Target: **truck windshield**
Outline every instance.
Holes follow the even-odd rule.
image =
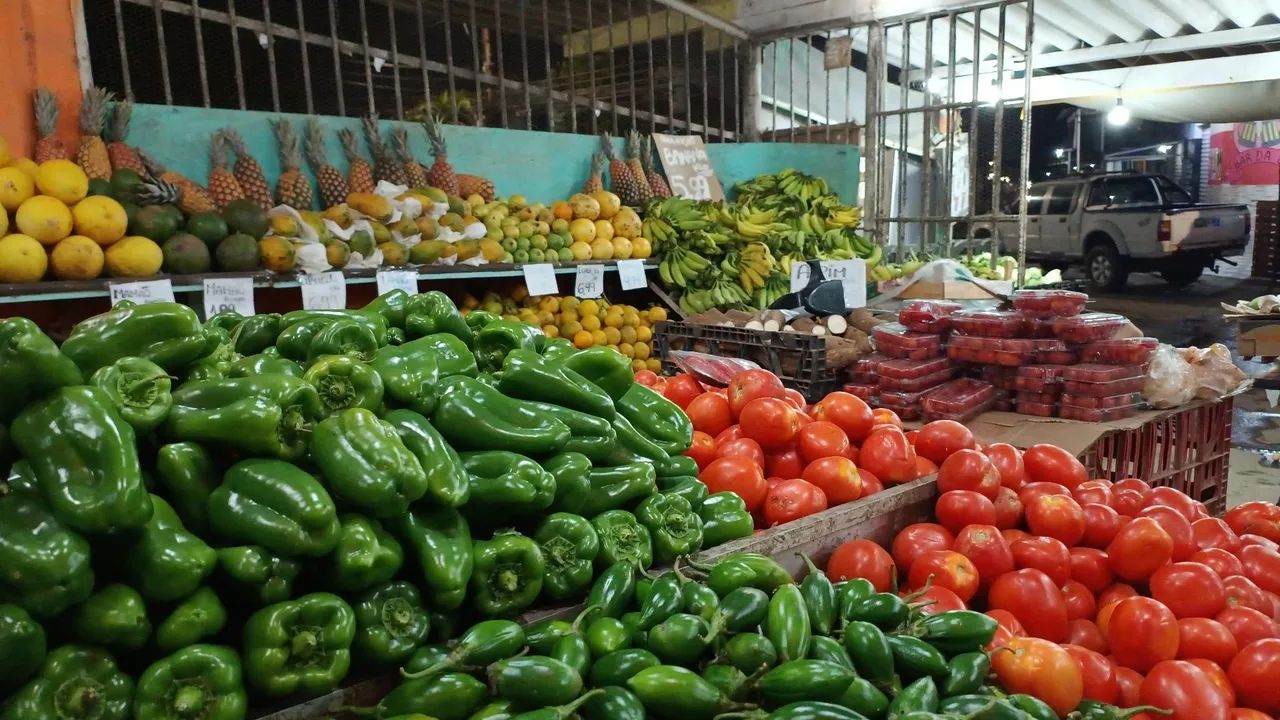
[[[1156,206],[1160,203],[1151,177],[1125,177],[1123,178],[1108,178],[1096,184],[1090,194],[1089,204],[1113,207]]]
[[[1159,177],[1157,181],[1166,205],[1189,205],[1193,204],[1193,200],[1188,192],[1167,178],[1163,177]]]

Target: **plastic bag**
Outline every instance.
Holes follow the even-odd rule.
[[[1236,392],[1248,381],[1248,376],[1233,363],[1229,349],[1223,345],[1216,343],[1207,348],[1187,348],[1183,350],[1184,355],[1196,370],[1196,396],[1205,399],[1217,399]]]
[[[723,357],[688,351],[674,351],[669,354],[672,362],[683,371],[692,375],[701,382],[715,387],[725,387],[738,374],[747,370],[761,368],[756,363],[743,359]]]
[[[1146,377],[1142,395],[1154,408],[1171,408],[1186,404],[1197,398],[1215,400],[1243,389],[1248,383],[1247,375],[1235,366],[1226,347],[1218,343],[1203,349],[1194,347],[1178,349],[1162,343],[1153,356]]]

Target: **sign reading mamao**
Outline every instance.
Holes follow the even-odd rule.
[[[1276,186],[1280,181],[1280,120],[1272,120],[1229,124],[1214,124],[1210,131],[1210,158],[1208,184],[1237,186],[1258,185]]]

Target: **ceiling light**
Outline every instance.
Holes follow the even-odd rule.
[[[1172,149],[1172,145],[1168,144],[1162,144],[1157,147],[1157,151],[1162,154],[1166,154]]]
[[[1123,105],[1123,100],[1118,98],[1116,102],[1116,106],[1109,111],[1107,115],[1107,120],[1110,125],[1115,126],[1122,126],[1127,124],[1131,118],[1131,113],[1127,107]]]
[[[1062,158],[1066,151],[1062,148],[1054,148],[1054,154],[1055,158]]]

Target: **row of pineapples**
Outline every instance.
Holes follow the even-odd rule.
[[[667,182],[653,165],[652,143],[638,131],[633,129],[627,133],[625,146],[626,158],[620,158],[615,154],[611,138],[606,134],[601,135],[602,150],[593,154],[591,172],[583,187],[583,192],[588,194],[605,188],[604,179],[605,164],[607,160],[610,185],[625,206],[644,207],[651,199],[672,197],[672,192]]]

